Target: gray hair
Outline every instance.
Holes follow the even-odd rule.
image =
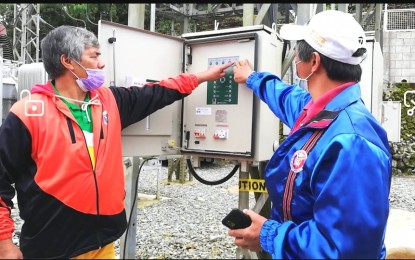
[[[48,74],[50,79],[54,79],[62,75],[66,69],[61,63],[60,58],[62,54],[69,58],[73,59],[80,62],[81,56],[85,49],[92,47],[99,48],[99,43],[97,37],[91,32],[83,28],[71,26],[65,26],[65,25],[56,28],[48,33],[42,41],[41,43],[41,47],[43,62],[45,69]]]

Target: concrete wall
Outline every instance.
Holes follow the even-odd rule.
[[[404,78],[410,83],[415,83],[415,30],[410,31],[387,31],[383,32],[383,44],[384,66],[384,80],[391,83],[401,82]]]

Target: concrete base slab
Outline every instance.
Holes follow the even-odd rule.
[[[413,248],[415,251],[415,212],[411,212],[397,209],[391,209],[388,220],[387,230],[386,231],[385,244],[387,249],[402,247]]]
[[[163,200],[167,200],[171,198],[165,197],[159,197],[158,199],[156,195],[147,194],[139,193],[137,194],[138,200],[138,202],[137,207],[142,209],[143,208],[150,206],[159,202]]]

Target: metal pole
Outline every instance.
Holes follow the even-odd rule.
[[[156,200],[159,200],[161,198],[160,193],[160,177],[159,177],[161,172],[161,168],[162,166],[159,159],[156,160],[157,174],[157,178],[156,195]]]
[[[124,157],[125,175],[125,185],[126,189],[125,204],[125,209],[127,217],[127,220],[129,220],[127,230],[120,239],[120,259],[136,259],[136,235],[137,213],[137,206],[133,207],[131,206],[135,204],[134,199],[137,192],[137,187],[135,187],[135,181],[138,177],[138,171],[140,163],[140,158],[135,156],[136,157]],[[128,219],[130,215],[131,215],[131,219]]]
[[[288,54],[285,58],[282,65],[281,78],[283,78],[287,72],[291,65],[293,60],[294,60],[295,56],[295,52],[293,48],[292,48]]]
[[[189,20],[187,14],[187,4],[183,4],[183,12],[185,15],[181,24],[182,26],[182,34],[188,33],[189,31]]]
[[[184,17],[183,22],[182,31],[183,29],[182,33],[184,34],[189,32],[189,24],[188,17]]]
[[[32,33],[34,29],[32,27],[32,19],[33,21],[32,15],[35,8],[34,9],[34,4],[29,4],[27,9],[26,10],[26,20],[25,29],[26,35],[25,58],[27,64],[29,64],[33,62],[34,61],[32,57]]]
[[[272,4],[273,17],[273,21],[272,19],[271,24],[273,23],[277,23],[279,18],[281,17],[279,16],[281,16],[279,11],[278,10],[278,4],[274,4],[276,3]],[[282,6],[282,10],[284,10],[283,4]]]
[[[21,41],[21,60],[22,64],[25,64],[26,62],[26,27],[27,29],[26,20],[26,15],[27,11],[26,8],[28,4],[21,4],[22,12],[22,16]]]
[[[311,12],[311,10],[312,4],[297,4],[296,23],[296,24],[303,25],[307,23],[311,18],[312,17]]]
[[[113,51],[113,82],[112,86],[116,86],[117,85],[116,82],[116,61],[115,46],[116,42],[115,41],[112,43]],[[116,39],[115,34],[116,30],[114,28],[113,30],[113,38]]]
[[[315,6],[312,4],[297,4],[296,23],[296,24],[303,25],[307,23],[311,18],[314,14],[316,10]],[[290,67],[295,56],[295,52],[293,48],[292,47],[290,51],[287,55],[283,62],[282,67],[282,72],[281,77],[284,77]]]
[[[186,12],[185,12],[187,17],[192,17],[193,13],[193,8],[194,8],[193,4],[190,3],[188,8]]]
[[[319,13],[325,10],[325,4],[316,4],[316,7],[315,14]]]
[[[14,4],[14,16],[15,26],[13,28],[13,51],[14,57],[18,57],[16,58],[20,59],[20,56],[17,50],[16,51],[17,45],[17,31],[18,33],[17,26],[17,19],[18,21],[17,12],[17,4]]]
[[[383,50],[382,41],[382,36],[381,38],[382,30],[381,24],[382,12],[382,4],[376,4],[375,17],[375,40],[380,43],[381,50],[382,48]]]
[[[37,11],[36,27],[36,56],[35,61],[38,62],[39,62],[39,51],[40,47],[39,43],[40,39],[38,38],[40,38],[39,34],[40,30],[40,4],[37,4],[36,7]]]
[[[144,29],[145,8],[145,4],[128,4],[128,26],[135,27],[135,28]]]
[[[249,192],[241,191],[239,193],[239,209],[243,209],[245,208],[249,209]],[[248,179],[249,177],[248,162],[246,161],[241,161],[240,164],[239,175],[239,179]]]
[[[171,36],[176,36],[175,29],[175,20],[171,20]]]
[[[241,191],[239,191],[239,209],[249,209],[249,192]],[[248,163],[247,161],[242,161],[240,162],[239,175],[239,179],[247,179],[249,178],[249,174]],[[239,256],[243,255],[248,259],[258,259],[257,253],[251,252],[245,249],[237,248],[236,253],[237,257],[235,258],[240,259],[241,257]]]
[[[356,4],[356,7],[355,18],[358,23],[361,24],[362,20],[362,9],[361,4]]]
[[[253,17],[254,13],[254,4],[243,4],[243,26],[249,26],[253,25],[254,21]]]
[[[387,31],[388,19],[388,13],[387,8],[388,4],[386,2],[385,4],[384,16],[383,23],[383,31]]]
[[[150,24],[150,31],[154,32],[155,30],[155,23],[156,15],[155,17],[156,9],[156,4],[151,4],[151,9]]]
[[[268,11],[271,6],[271,4],[262,4],[261,8],[260,9],[254,22],[255,26],[256,25],[263,23],[265,17],[268,12]]]
[[[348,13],[348,4],[338,4],[338,10],[343,12]]]
[[[317,10],[317,4],[297,4],[296,23],[296,24],[303,25],[307,23],[315,13]],[[295,56],[295,52],[293,47],[284,60],[282,66],[282,72],[281,77],[284,77],[286,73],[290,67]]]

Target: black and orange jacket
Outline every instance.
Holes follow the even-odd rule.
[[[91,105],[96,166],[94,171],[82,131],[65,103],[55,95],[50,82],[44,85],[35,85],[31,90],[31,100],[26,97],[14,104],[0,129],[0,239],[10,239],[14,230],[14,224],[10,215],[13,204],[12,200],[16,192],[21,217],[24,221],[20,237],[20,248],[25,258],[70,258],[101,247],[119,238],[126,229],[126,216],[124,208],[124,199],[125,195],[121,140],[122,129],[144,118],[159,109],[185,97],[198,85],[196,76],[191,74],[182,74],[177,77],[140,87],[102,87],[90,93],[91,99],[97,95],[100,104]],[[35,101],[43,103],[42,116],[26,115],[25,104]]]

